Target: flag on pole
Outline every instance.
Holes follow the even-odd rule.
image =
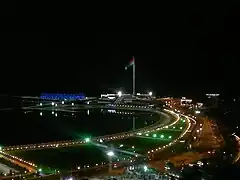
[[[125,68],[126,71],[127,69],[135,64],[135,57],[133,57],[131,61],[129,63]]]

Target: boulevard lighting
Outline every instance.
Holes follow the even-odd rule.
[[[85,138],[85,142],[88,143],[90,142],[90,138]]]
[[[120,98],[122,95],[122,91],[120,91],[117,93]]]
[[[40,106],[42,106],[42,103],[40,103]]]
[[[149,92],[149,96],[152,96],[153,93],[151,92]]]
[[[42,114],[44,113],[40,112],[40,116],[44,115]]]
[[[52,111],[52,114],[54,114],[54,111]]]
[[[164,138],[164,135],[159,136],[162,138]]]
[[[54,106],[54,102],[52,102],[52,106]]]
[[[72,103],[72,106],[74,106],[74,103]]]
[[[113,151],[109,151],[108,153],[107,151],[107,155],[110,157],[114,156],[114,152]]]
[[[183,128],[184,127],[180,127],[181,131]]]
[[[0,151],[2,151],[2,147],[0,145]]]
[[[100,143],[103,143],[103,141],[104,140],[100,139]]]
[[[62,104],[64,104],[64,101],[62,101]]]
[[[39,172],[43,172],[42,171],[41,167],[40,169],[38,169]]]
[[[173,136],[169,136],[169,139],[173,138],[171,137]]]
[[[119,147],[121,147],[119,148],[123,147],[123,145],[122,143]]]
[[[157,134],[153,134],[153,137],[156,138],[157,136]]]

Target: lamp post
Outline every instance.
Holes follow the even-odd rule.
[[[107,154],[109,158],[109,174],[112,170],[112,157],[115,155],[113,151],[108,151]]]

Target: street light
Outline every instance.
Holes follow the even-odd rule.
[[[118,93],[117,93],[120,98],[122,95],[122,91],[118,91]]]
[[[112,157],[115,155],[113,151],[108,151],[107,154],[109,158],[109,172],[113,171],[112,170]]]
[[[90,142],[90,138],[85,138],[85,142],[87,143]]]
[[[153,93],[151,92],[147,93],[150,95],[148,96],[152,96]]]
[[[113,151],[109,151],[108,150],[107,155],[110,157],[114,156],[114,152]]]

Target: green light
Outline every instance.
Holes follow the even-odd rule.
[[[164,138],[164,135],[159,136],[162,138]]]
[[[146,165],[143,167],[145,172],[148,170],[147,166]]]
[[[90,138],[85,138],[85,142],[87,143],[90,142]]]
[[[38,169],[39,172],[43,172],[42,171],[41,167],[40,169]]]
[[[153,137],[156,138],[157,136],[157,134],[153,134]]]
[[[173,136],[169,136],[169,139],[173,138],[171,137]]]

